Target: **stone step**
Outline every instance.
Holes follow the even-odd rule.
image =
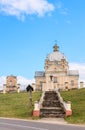
[[[56,94],[56,92],[55,92],[47,91],[49,92],[45,92],[45,94]]]
[[[45,100],[58,100],[58,97],[56,96],[51,96],[53,95],[49,96],[45,96],[44,99]]]
[[[55,92],[51,92],[49,91],[44,93],[47,95],[49,94],[52,95],[57,95],[57,93]]]
[[[58,96],[57,93],[49,94],[51,93],[46,93],[45,96]]]
[[[52,101],[50,100],[46,100],[48,101],[43,101],[43,102],[42,106],[45,107],[60,107],[60,102],[57,100]]]
[[[44,107],[40,109],[40,112],[45,113],[55,113],[53,114],[58,113],[63,113],[64,112],[61,107]]]
[[[45,93],[56,93],[56,91],[45,91]]]
[[[63,109],[60,104],[60,101],[59,101],[57,93],[53,91],[47,91],[48,92],[45,92],[44,100],[43,101],[41,110],[40,108],[40,113],[41,117],[64,117],[65,115],[65,113]]]
[[[43,107],[40,111],[41,118],[42,117],[64,117],[65,116],[65,112],[61,109],[63,108],[58,107],[54,108],[56,107],[49,107],[51,108]]]
[[[48,117],[53,118],[64,118],[65,116],[65,114],[60,113],[62,114],[48,114],[44,113],[46,114],[42,113],[44,114],[40,115],[41,117],[50,118]]]
[[[56,110],[61,110],[63,108],[59,107],[49,107],[51,108],[47,107],[44,107],[40,109],[46,109],[51,110],[49,109]]]

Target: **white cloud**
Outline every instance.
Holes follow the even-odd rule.
[[[85,63],[69,63],[69,69],[72,70],[79,70],[79,81],[84,81],[85,84]],[[34,79],[30,79],[30,80],[26,78],[21,76],[17,76],[17,83],[20,83],[22,87],[22,89],[25,89],[28,84],[36,83],[35,82],[35,80]],[[3,84],[7,83],[6,82],[6,76],[1,76],[0,79],[0,90],[3,89]]]
[[[3,87],[3,84],[6,84],[6,76],[1,76],[0,79],[0,91]]]
[[[21,84],[21,86],[22,88],[20,89],[26,89],[27,85],[30,84],[35,83],[35,80],[34,79],[30,79],[30,80],[26,78],[21,76],[17,76],[17,83]]]
[[[17,76],[17,85],[18,83],[21,84],[21,89],[25,89],[29,83],[30,84],[35,83],[35,80],[34,79],[30,79],[30,80],[26,78],[21,76]],[[3,88],[3,84],[6,84],[6,76],[1,76],[0,79],[0,90],[4,89]]]
[[[63,5],[61,1],[57,2],[56,5],[57,9],[61,9]]]
[[[79,70],[79,79],[80,81],[84,81],[85,83],[85,63],[70,63],[69,65],[69,69],[74,70]]]
[[[58,3],[57,1],[56,7],[59,11],[60,14],[64,15],[68,15],[68,10],[69,12],[68,8],[65,8],[63,3],[60,1]]]
[[[64,15],[68,15],[68,9],[61,9],[60,13]]]
[[[48,2],[48,0],[0,0],[0,12],[2,12],[8,15],[13,15],[18,17],[19,18],[23,18],[26,16],[24,15],[37,14],[38,16],[42,16],[46,13],[54,10],[54,6],[53,4]]]
[[[35,82],[35,80],[33,79],[30,80],[26,78],[21,76],[17,76],[17,83],[19,83],[23,85],[26,85],[31,84]]]

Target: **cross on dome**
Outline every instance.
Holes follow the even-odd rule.
[[[54,52],[59,51],[59,47],[56,43],[53,47],[53,50]]]

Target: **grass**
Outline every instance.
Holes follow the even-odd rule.
[[[66,91],[62,92],[61,93],[61,94],[64,100],[67,101],[71,101],[72,105],[72,112],[73,112],[72,116],[68,117],[65,118],[66,121],[70,123],[81,124],[85,124],[85,88],[83,89],[75,90],[71,90],[64,92]]]
[[[29,102],[29,97],[28,93],[21,93],[17,94],[19,93],[14,93],[0,94],[0,117],[4,117],[17,118],[29,119],[33,119],[34,117],[32,115],[33,110],[34,106],[34,103],[37,99],[37,102],[40,98],[41,94],[41,92],[33,92],[32,97],[32,105],[33,103],[32,107],[30,107]]]
[[[15,93],[1,94],[0,92],[0,117],[7,117],[14,118],[31,119],[37,119],[32,116],[33,109],[34,107],[34,103],[35,101],[39,101],[39,100],[41,96],[41,92],[33,92],[32,97],[33,104],[31,108],[29,105],[29,96],[27,92],[25,94],[25,92],[23,93]],[[72,116],[68,117],[65,118],[66,121],[70,123],[81,124],[85,124],[85,89],[78,89],[80,90],[76,90],[62,91],[61,94],[62,96],[65,101],[71,101],[72,105],[72,112],[73,112]]]

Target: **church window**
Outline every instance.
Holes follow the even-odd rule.
[[[68,89],[68,82],[65,82],[65,89]]]
[[[71,80],[71,86],[74,86],[74,80]]]
[[[65,85],[69,84],[67,83],[69,82],[65,82]]]
[[[65,89],[68,89],[68,86],[66,86]]]
[[[10,87],[12,84],[12,80],[10,80]]]
[[[54,77],[54,83],[57,83],[57,77]]]
[[[40,82],[40,86],[42,89],[42,82]]]

